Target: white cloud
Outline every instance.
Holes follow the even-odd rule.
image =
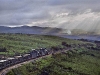
[[[0,0],[0,25],[11,26],[27,25],[32,26],[36,26],[53,27],[58,27],[62,28],[71,29],[78,28],[88,30],[93,30],[97,28],[100,28],[100,7],[100,0],[22,0],[24,1],[18,0]]]
[[[79,29],[90,30],[99,29],[96,27],[99,27],[100,29],[100,24],[99,26],[100,20],[100,13],[98,12],[92,12],[92,10],[91,9],[87,9],[87,10],[82,13],[83,12],[79,13],[75,14],[77,15],[73,15],[68,12],[69,13],[65,12],[67,13],[54,13],[50,16],[54,16],[50,18],[51,19],[36,21],[38,22],[32,22],[32,24],[30,24],[31,26],[34,25],[40,26],[55,27],[67,29]]]
[[[64,16],[62,17],[67,16],[70,14],[68,13],[63,13],[55,15],[58,17],[61,17]]]

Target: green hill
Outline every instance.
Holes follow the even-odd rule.
[[[75,48],[70,48],[72,49],[64,53],[60,53],[56,54],[53,55],[48,57],[42,58],[39,60],[34,61],[30,63],[22,65],[22,66],[15,69],[12,69],[9,73],[8,71],[7,75],[44,75],[44,73],[47,73],[49,75],[100,75],[100,50],[96,50],[86,48],[88,47],[92,47],[96,48],[97,46],[95,44],[87,42],[83,42],[75,40],[72,40],[55,36],[43,35],[38,35],[20,34],[0,34],[0,55],[4,55],[11,56],[17,53],[23,54],[29,51],[33,48],[39,48],[43,47],[50,48],[54,46],[62,48],[62,42],[65,42],[73,46],[75,46]]]
[[[81,49],[77,49],[71,50],[69,51],[64,53],[60,53],[47,57],[41,59],[36,61],[32,60],[34,61],[28,64],[22,65],[22,66],[15,69],[13,69],[8,73],[6,74],[9,75],[100,75],[100,51],[90,50],[79,48]]]
[[[76,40],[71,40],[55,36],[43,35],[37,35],[23,34],[0,34],[0,54],[6,55],[10,55],[11,56],[15,54],[16,53],[22,53],[20,54],[25,53],[29,51],[33,48],[36,49],[34,48],[39,48],[43,47],[44,49],[44,47],[49,48],[53,46],[61,46],[61,43],[64,41],[70,44],[75,44],[82,43],[84,42],[74,41]]]

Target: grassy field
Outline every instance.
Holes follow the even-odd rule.
[[[61,43],[64,41],[68,43],[73,44],[84,43],[82,42],[81,42],[73,40],[66,39],[55,36],[43,35],[33,35],[19,34],[0,34],[0,54],[8,55],[11,56],[15,54],[16,52],[16,54],[19,53],[17,54],[21,53],[21,54],[25,53],[29,51],[33,48],[42,48],[40,47],[46,48],[44,47],[49,48],[52,46],[61,46]]]
[[[76,49],[74,50],[73,50],[63,53],[56,54],[45,58],[39,59],[41,60],[34,61],[28,64],[22,66],[18,68],[12,70],[6,75],[100,75],[100,51],[91,50],[81,49],[81,51]]]
[[[63,53],[56,54],[48,57],[42,58],[39,60],[34,61],[30,63],[21,66],[21,67],[14,69],[13,69],[6,75],[44,75],[44,73],[47,73],[47,75],[100,75],[100,51],[98,50],[87,49],[86,47],[78,47],[78,44],[85,44],[89,42],[82,42],[80,41],[67,39],[55,36],[43,35],[35,35],[19,34],[0,34],[0,55],[4,55],[11,56],[17,53],[23,54],[29,51],[33,48],[39,48],[43,47],[50,48],[53,46],[59,46],[60,48],[65,46],[60,45],[63,43],[61,42],[66,42],[68,44],[75,44],[76,46],[76,48],[75,49],[71,49],[70,51]],[[92,45],[95,47],[95,44]]]

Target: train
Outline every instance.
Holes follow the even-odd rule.
[[[20,63],[33,59],[44,56],[50,54],[50,50],[48,50],[45,48],[42,48],[38,49],[32,49],[30,52],[23,55],[22,55],[11,57],[5,58],[7,59],[0,60],[0,71],[6,68]]]

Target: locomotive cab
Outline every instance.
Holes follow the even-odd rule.
[[[7,67],[7,60],[0,60],[0,70],[1,70]]]

